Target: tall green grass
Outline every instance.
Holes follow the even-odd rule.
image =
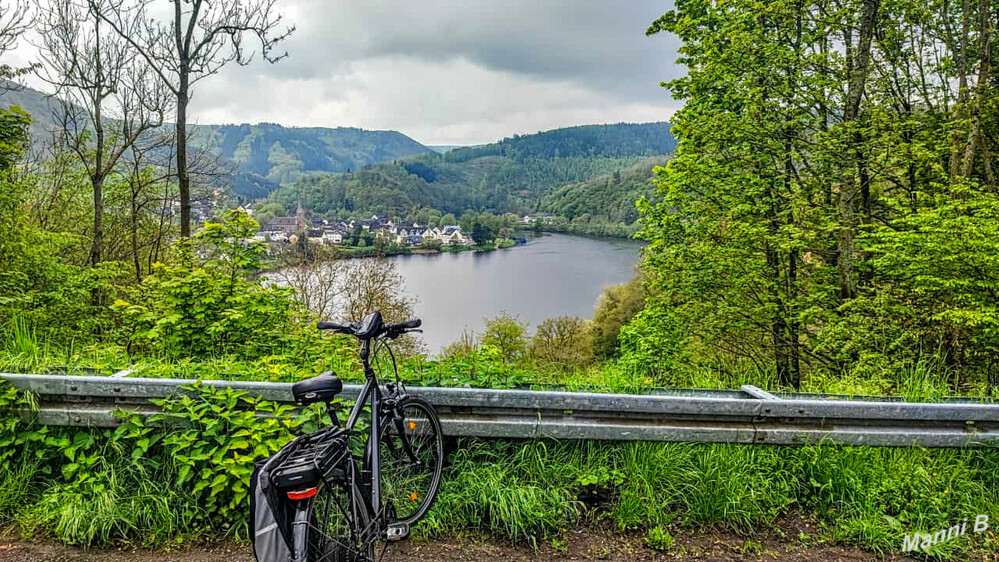
[[[38,475],[37,471],[39,463],[26,454],[22,454],[13,458],[9,463],[0,464],[0,526],[9,521],[18,509],[32,501],[32,491]]]
[[[792,448],[640,443],[496,443],[470,441],[456,454],[436,505],[418,531],[431,536],[473,530],[535,544],[568,526],[608,521],[620,529],[645,529],[664,526],[721,528],[748,535],[795,511],[816,516],[825,530],[823,538],[856,545],[881,553],[900,550],[904,534],[940,530],[982,512],[999,521],[999,451],[931,451],[920,449],[876,449],[828,446]],[[984,535],[947,544],[941,555],[954,555],[974,544],[981,548],[999,548],[997,540]],[[595,481],[604,500],[593,505],[585,500],[592,495]]]
[[[22,532],[28,535],[45,534],[67,544],[85,546],[109,546],[124,542],[144,546],[155,546],[181,538],[203,534],[205,530],[192,527],[185,514],[190,513],[189,498],[180,490],[174,489],[156,477],[142,478],[123,465],[109,464],[102,470],[75,481],[51,484],[37,500],[20,511],[17,516]]]

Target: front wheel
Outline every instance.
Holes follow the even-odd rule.
[[[443,439],[440,422],[432,405],[419,397],[406,397],[400,400],[385,420],[379,441],[379,451],[383,501],[392,505],[395,511],[394,521],[413,525],[424,516],[432,504],[439,489],[444,458]]]

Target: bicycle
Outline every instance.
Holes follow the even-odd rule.
[[[344,385],[332,371],[292,385],[293,398],[303,406],[323,402],[333,425],[310,434],[299,436],[267,460],[258,464],[252,479],[254,489],[251,494],[251,535],[257,562],[348,562],[373,560],[377,541],[388,543],[408,538],[411,527],[426,514],[438,493],[444,457],[441,425],[433,406],[421,398],[408,396],[399,378],[395,357],[388,342],[421,327],[420,319],[396,324],[384,324],[380,312],[374,311],[359,322],[344,325],[320,321],[317,328],[355,336],[361,343],[360,356],[366,380],[345,424],[341,425],[334,402]],[[381,387],[370,357],[376,357],[386,352],[396,381]],[[356,429],[365,408],[370,407],[366,440],[361,448],[350,438],[362,433]]]

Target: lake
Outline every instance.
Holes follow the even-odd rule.
[[[562,315],[590,318],[596,302],[604,287],[626,282],[634,276],[642,244],[632,240],[587,237],[561,234],[531,234],[527,244],[490,252],[464,252],[449,254],[399,256],[392,258],[405,281],[405,293],[417,300],[414,311],[424,322],[424,340],[428,352],[435,354],[448,344],[458,339],[465,329],[482,334],[486,319],[495,317],[504,311],[529,323],[531,329],[545,319]]]

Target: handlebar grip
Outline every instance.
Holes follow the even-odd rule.
[[[422,321],[419,318],[407,321],[384,326],[382,333],[389,334],[393,339],[406,332],[418,328],[422,325]]]
[[[349,330],[349,326],[338,324],[333,322],[319,321],[317,324],[317,328],[320,330],[332,330],[340,332],[345,332]]]

